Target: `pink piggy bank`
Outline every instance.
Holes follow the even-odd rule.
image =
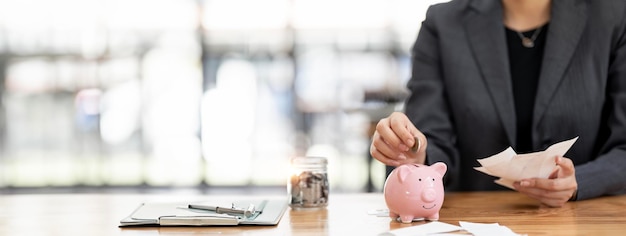
[[[388,177],[384,185],[384,194],[386,203],[389,209],[389,216],[393,219],[399,219],[404,223],[409,223],[416,219],[439,220],[439,211],[443,203],[444,197],[444,189],[442,179],[447,169],[446,163],[438,162],[430,166],[415,164],[408,164],[402,165],[393,170]]]

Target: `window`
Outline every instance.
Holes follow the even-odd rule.
[[[347,191],[369,191],[382,188],[384,167],[368,158],[369,139],[371,124],[392,111],[402,101],[410,67],[408,52],[428,6],[439,1],[272,0],[268,1],[242,0],[57,0],[5,0],[0,5],[0,189],[37,187],[144,186],[154,187],[273,186],[285,185],[289,158],[304,155],[328,156],[331,188]]]

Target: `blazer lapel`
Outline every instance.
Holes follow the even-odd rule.
[[[587,16],[586,5],[581,1],[552,1],[552,5],[550,25],[548,32],[541,70],[539,80],[534,108],[533,125],[535,129],[546,111],[551,99],[561,80],[563,80],[565,71],[577,46],[582,33],[584,29]]]
[[[508,50],[506,44],[506,39],[502,17],[503,12],[500,1],[488,0],[483,1],[471,1],[470,4],[471,9],[465,14],[465,29],[472,50],[482,73],[483,80],[487,87],[506,133],[511,144],[516,143],[516,120],[508,56]]]

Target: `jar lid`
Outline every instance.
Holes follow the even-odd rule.
[[[312,166],[327,165],[327,160],[325,157],[311,156],[307,156],[303,157],[296,157],[291,160],[292,165],[297,166]]]

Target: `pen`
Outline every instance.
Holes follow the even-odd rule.
[[[250,217],[256,213],[254,204],[250,204],[247,209],[243,209],[235,208],[234,205],[230,208],[226,207],[222,207],[205,205],[190,204],[189,203],[188,208],[193,209],[197,209],[213,211],[220,214],[224,213],[225,214],[231,214],[242,215],[247,218]]]

